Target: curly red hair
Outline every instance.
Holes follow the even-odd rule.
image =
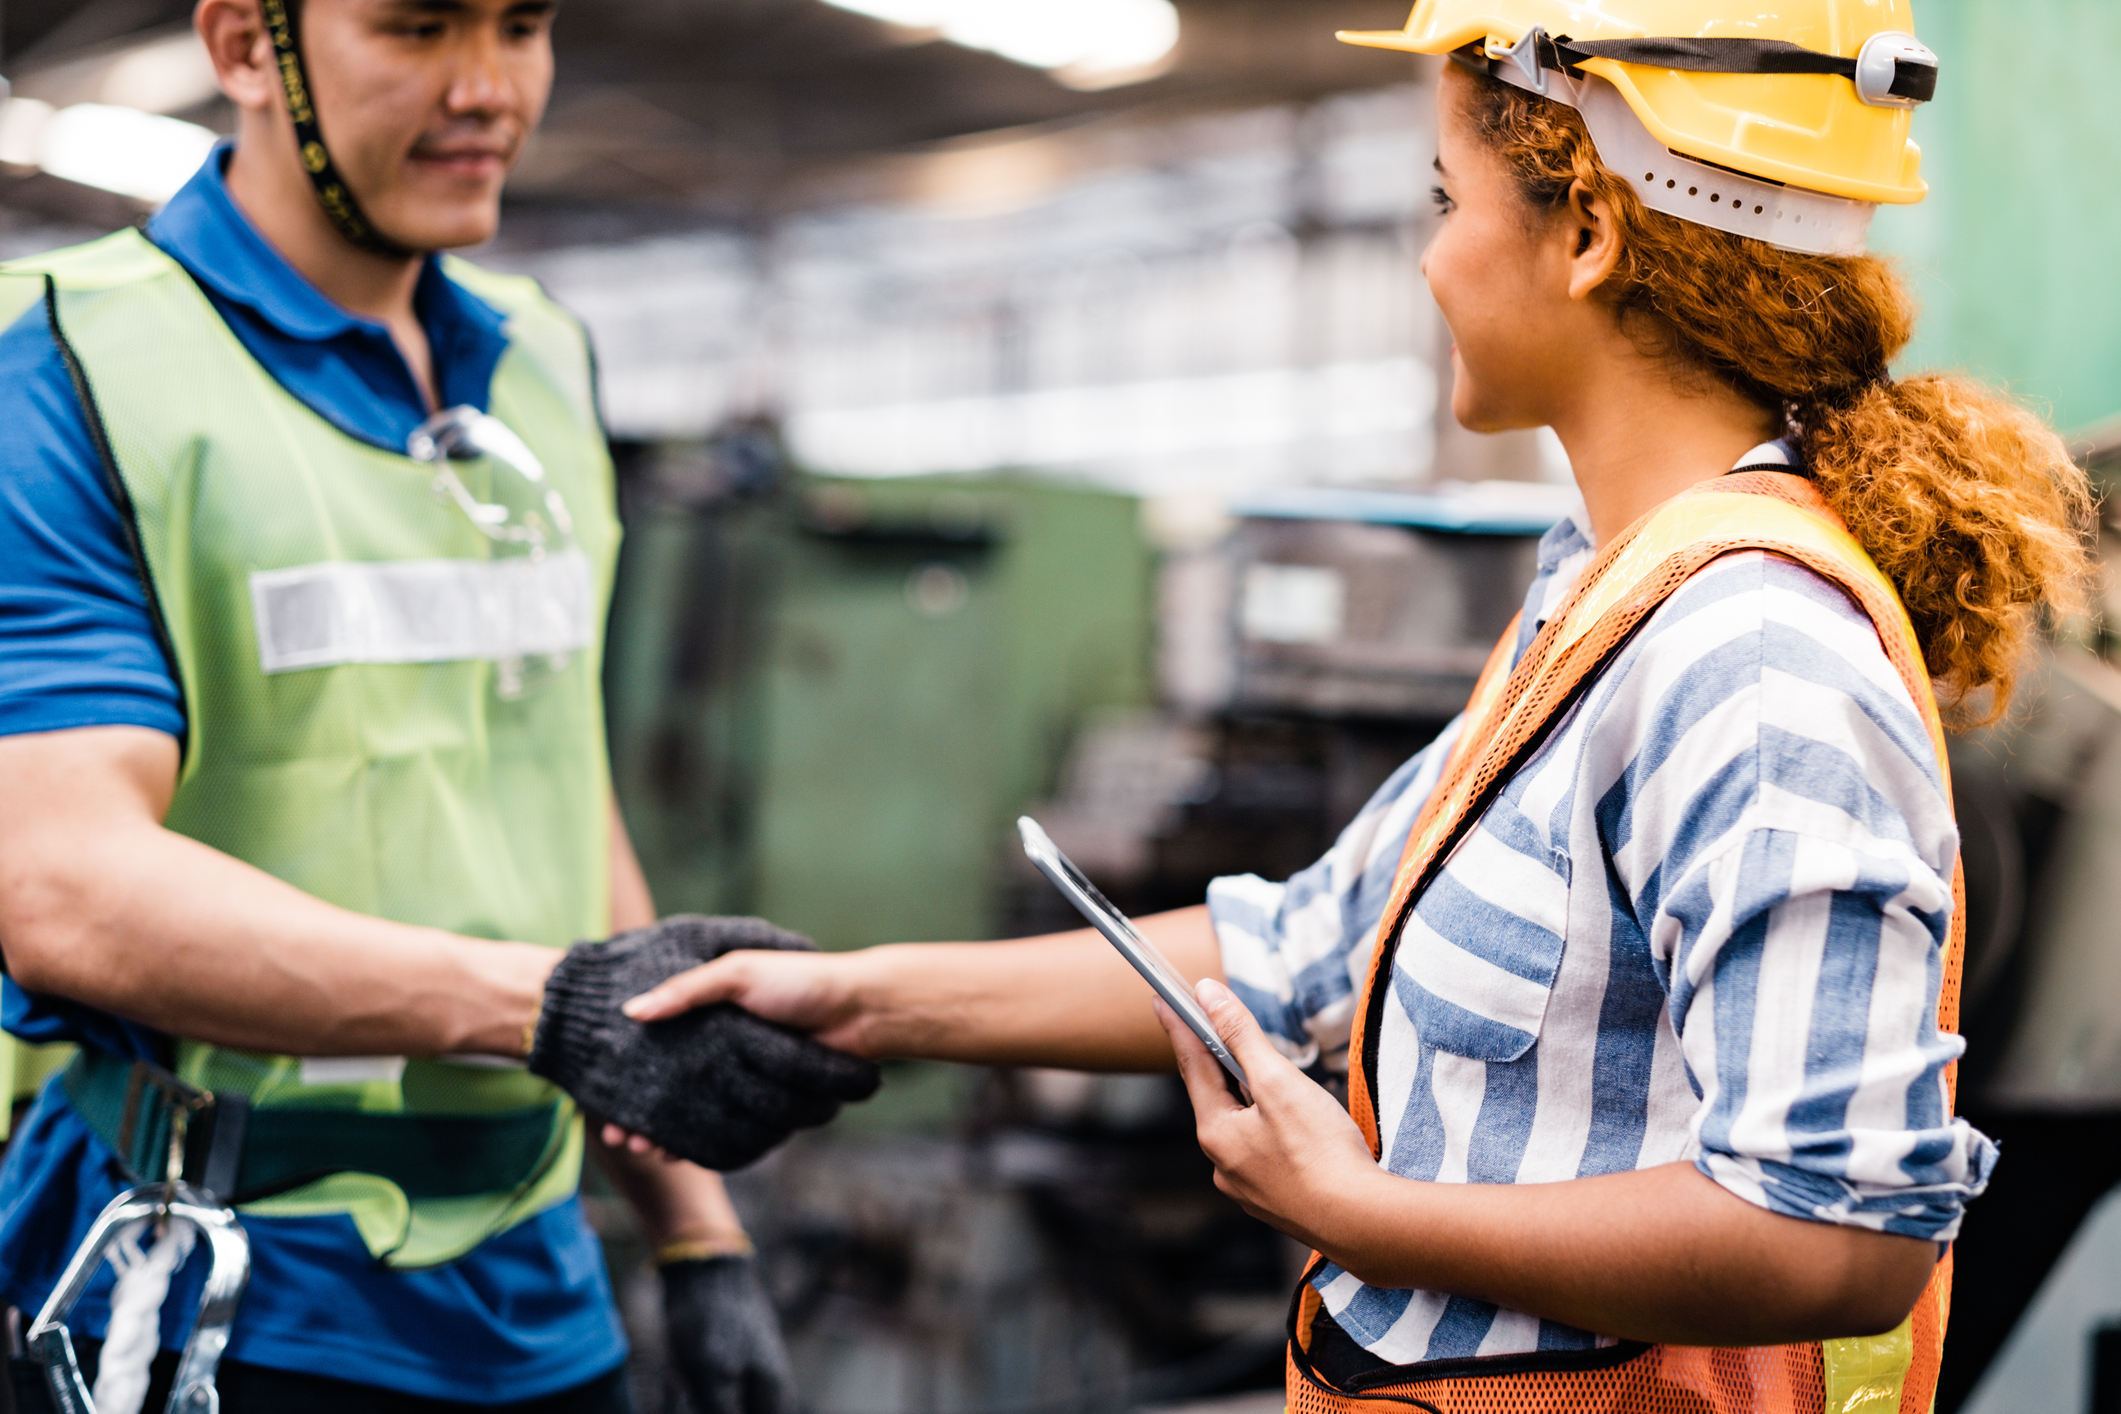
[[[1625,250],[1602,294],[1636,343],[1693,375],[1718,380],[1786,419],[1817,485],[1899,592],[1919,636],[1929,669],[1962,727],[1992,720],[2004,711],[2039,610],[2071,614],[2085,603],[2093,501],[2085,478],[2053,431],[2031,410],[1964,377],[1931,372],[1893,381],[1887,367],[1913,334],[1914,305],[1892,263],[1870,255],[1839,257],[1796,253],[1647,210],[1628,183],[1604,166],[1577,111],[1492,79],[1472,85],[1465,116],[1507,165],[1523,198],[1536,209],[1555,209],[1577,181],[1614,211]]]

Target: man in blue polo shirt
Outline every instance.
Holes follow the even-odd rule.
[[[786,1363],[739,1222],[713,1172],[589,1137],[552,1081],[605,1100],[665,1086],[692,1098],[722,1083],[711,1069],[675,1074],[668,1058],[582,1088],[635,974],[607,986],[570,940],[647,928],[610,955],[640,960],[661,929],[610,796],[595,675],[617,525],[580,332],[530,287],[426,254],[490,238],[502,182],[542,110],[552,74],[546,0],[201,0],[194,20],[239,115],[239,131],[145,229],[17,267],[0,284],[42,291],[0,335],[0,917],[6,1029],[30,1042],[76,1042],[83,1058],[37,1098],[0,1170],[0,1298],[33,1315],[97,1213],[132,1179],[118,1107],[138,1104],[140,1066],[162,1065],[250,1116],[236,1192],[254,1268],[220,1375],[224,1410],[627,1410],[624,1350],[600,1253],[573,1191],[584,1143],[639,1214],[662,1265],[673,1360],[701,1414],[767,1414],[788,1407]],[[746,1156],[830,1109],[750,1075]],[[204,1277],[202,1257],[181,1267],[164,1308],[158,1402]],[[108,1271],[71,1313],[90,1367],[110,1315]],[[16,1359],[17,1408],[49,1409],[41,1367]],[[454,437],[501,449],[492,464],[435,450]],[[308,1150],[273,1123],[323,1114]],[[466,1150],[456,1122],[510,1141]]]

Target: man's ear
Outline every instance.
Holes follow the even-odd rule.
[[[1569,292],[1571,299],[1584,299],[1605,282],[1617,265],[1623,248],[1612,208],[1605,199],[1594,194],[1580,179],[1573,182],[1562,206],[1563,228],[1569,242]]]
[[[258,0],[199,0],[192,21],[214,66],[222,91],[240,110],[259,111],[280,105],[280,80],[269,36],[265,30]]]

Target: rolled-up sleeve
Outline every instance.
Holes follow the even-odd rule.
[[[1434,786],[1461,725],[1455,719],[1429,746],[1406,762],[1380,787],[1321,859],[1285,882],[1275,884],[1252,874],[1219,878],[1210,885],[1207,900],[1229,984],[1277,1046],[1300,1066],[1322,1061],[1330,1069],[1345,1071],[1355,1002],[1407,836]]]
[[[1936,1024],[1952,901],[1950,882],[1897,842],[1786,828],[1758,828],[1731,835],[1710,857],[1696,860],[1666,898],[1658,925],[1671,971],[1671,1012],[1687,1068],[1703,1098],[1696,1120],[1699,1170],[1733,1193],[1778,1214],[1942,1241],[1956,1235],[1966,1203],[1984,1189],[1997,1154],[1994,1143],[1951,1113],[1944,1071],[1965,1046]]]

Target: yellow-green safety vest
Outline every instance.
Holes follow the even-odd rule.
[[[584,645],[543,691],[504,701],[480,639],[508,565],[465,513],[432,490],[433,467],[350,437],[288,392],[241,344],[188,273],[136,230],[0,268],[0,327],[45,301],[121,506],[186,706],[182,764],[165,825],[349,911],[469,936],[559,946],[609,932],[609,778],[599,681],[604,622],[619,538],[611,465],[596,413],[585,335],[530,282],[446,260],[447,276],[504,314],[509,344],[492,379],[489,410],[528,443],[570,510],[580,553],[544,567],[570,582]],[[522,1181],[500,1191],[422,1198],[375,1174],[338,1172],[242,1206],[260,1216],[349,1214],[373,1255],[403,1268],[447,1262],[576,1191],[582,1134],[571,1100],[522,1069],[428,1060],[318,1063],[178,1039],[174,1070],[194,1086],[249,1095],[253,1115],[329,1125],[331,1114],[492,1117],[545,1107],[550,1126]]]

